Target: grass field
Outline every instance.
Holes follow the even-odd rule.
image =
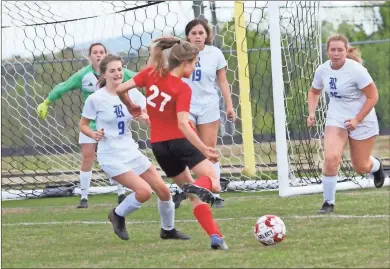
[[[176,212],[176,227],[192,236],[191,241],[164,241],[159,238],[159,217],[157,211],[155,196],[138,211],[128,217],[128,229],[131,237],[129,241],[123,241],[117,238],[107,220],[107,212],[115,206],[116,195],[91,196],[88,209],[78,211],[75,207],[80,197],[9,201],[2,202],[2,267],[35,268],[53,267],[70,268],[82,268],[157,267],[161,268],[184,267],[223,268],[265,267],[334,268],[339,267],[362,268],[390,268],[390,187],[380,189],[371,189],[339,192],[337,196],[336,210],[334,214],[325,216],[315,214],[321,204],[321,194],[281,198],[275,192],[247,193],[222,193],[225,200],[225,208],[213,210],[229,246],[228,251],[213,251],[209,249],[209,240],[194,219],[189,202],[185,201]],[[252,229],[257,218],[265,214],[275,214],[283,219],[287,227],[287,237],[281,244],[269,247],[262,246],[253,238]]]

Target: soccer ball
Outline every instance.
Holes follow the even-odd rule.
[[[264,215],[258,219],[254,227],[254,235],[257,240],[264,245],[272,245],[281,242],[285,238],[286,232],[286,227],[283,221],[279,217],[272,215]]]

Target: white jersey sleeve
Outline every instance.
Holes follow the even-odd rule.
[[[129,89],[128,94],[129,98],[133,101],[132,102],[140,106],[142,110],[146,108],[146,99],[144,95],[136,89],[135,88],[130,90]]]
[[[227,63],[225,58],[221,50],[219,49],[215,50],[218,51],[218,59],[217,70],[219,70],[227,66]]]
[[[319,90],[322,90],[324,87],[322,76],[322,72],[323,68],[321,67],[324,65],[320,65],[315,72],[312,84],[312,87]]]
[[[91,120],[95,120],[97,116],[97,110],[95,102],[94,94],[91,94],[86,100],[84,106],[82,114],[82,116],[86,118]]]
[[[352,72],[353,77],[356,83],[356,85],[360,90],[366,87],[373,82],[373,80],[366,68],[363,65],[359,64],[355,64],[354,67],[354,72]]]

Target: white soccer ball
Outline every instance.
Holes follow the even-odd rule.
[[[257,220],[254,229],[254,235],[257,240],[264,245],[272,245],[276,244],[280,242],[285,238],[286,234],[286,227],[283,221],[279,217],[272,215],[264,215]]]

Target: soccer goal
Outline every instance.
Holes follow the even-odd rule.
[[[227,74],[238,119],[234,124],[226,120],[223,97],[221,100],[221,126],[218,141],[218,149],[221,154],[222,176],[230,180],[227,190],[246,191],[279,190],[280,196],[318,192],[322,191],[320,181],[322,157],[322,139],[326,106],[325,95],[321,100],[317,113],[317,125],[309,130],[306,126],[307,108],[306,97],[315,69],[322,61],[320,1],[222,1],[96,1],[64,2],[38,1],[2,1],[2,7],[2,135],[2,183],[2,199],[15,199],[61,195],[71,195],[79,192],[80,147],[78,143],[78,124],[83,103],[80,91],[69,92],[50,106],[49,115],[46,120],[39,119],[35,110],[56,84],[64,81],[88,63],[88,46],[94,42],[102,42],[110,52],[121,55],[129,69],[137,71],[144,67],[149,54],[148,49],[153,38],[163,35],[172,35],[184,38],[184,27],[192,18],[201,17],[207,19],[213,29],[213,43],[222,49],[228,64]],[[354,174],[346,157],[341,166],[339,189],[348,189],[374,186],[371,178]],[[107,177],[96,162],[94,166],[91,193],[107,193],[115,191],[116,187],[111,186]],[[143,152],[156,164],[151,153],[147,126],[133,122],[133,135]],[[177,187],[167,180],[173,190]]]

